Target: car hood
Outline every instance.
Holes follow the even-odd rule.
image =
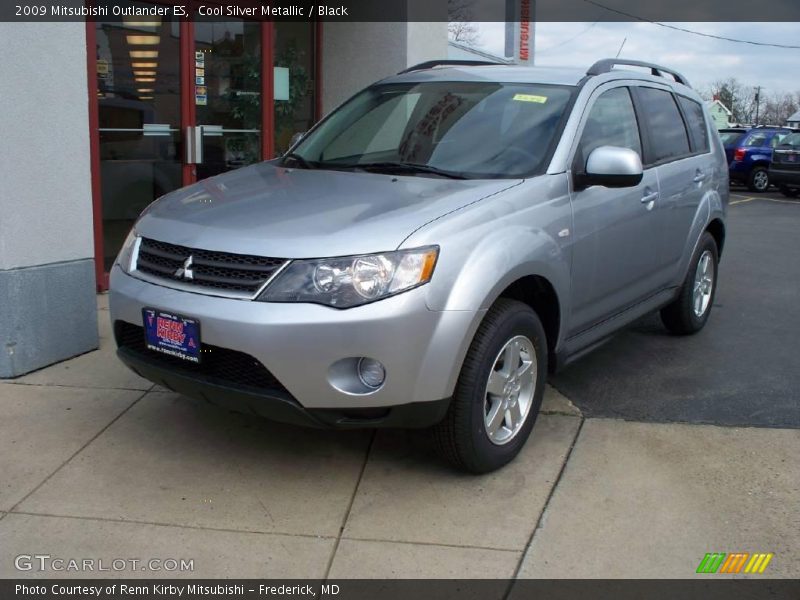
[[[189,247],[284,258],[306,258],[355,254],[393,250],[416,229],[446,214],[517,184],[520,180],[460,180],[422,176],[397,176],[373,173],[283,168],[271,162],[264,162],[208,179],[165,195],[145,210],[136,226],[139,235]]]

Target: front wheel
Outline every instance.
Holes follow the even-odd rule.
[[[781,194],[788,198],[797,198],[800,194],[800,189],[796,188],[791,188],[787,186],[782,185],[778,187]]]
[[[531,432],[542,402],[547,371],[547,345],[543,327],[536,313],[527,305],[517,301],[501,298],[490,309],[479,327],[466,356],[447,415],[434,429],[436,444],[441,455],[457,468],[477,474],[490,472],[504,466],[518,454]]]
[[[705,232],[692,259],[689,270],[676,299],[661,310],[661,320],[670,332],[680,335],[686,335],[696,333],[704,327],[709,317],[713,303],[716,290],[718,263],[718,250],[715,240],[709,232]]]
[[[750,191],[761,193],[766,192],[769,188],[770,182],[769,173],[766,167],[759,166],[752,169],[748,178],[747,185]]]

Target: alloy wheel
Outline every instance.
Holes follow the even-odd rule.
[[[532,406],[538,377],[536,350],[531,340],[524,336],[515,336],[506,343],[497,355],[487,381],[484,402],[484,422],[486,433],[490,441],[496,445],[503,445],[511,441],[521,429],[526,420]]]
[[[766,191],[769,186],[769,177],[766,171],[761,170],[754,174],[753,179],[753,184],[756,189],[760,191]]]
[[[714,284],[714,269],[712,253],[707,249],[701,256],[698,262],[694,280],[693,295],[693,301],[692,305],[695,316],[699,318],[703,316],[707,310],[710,303]]]

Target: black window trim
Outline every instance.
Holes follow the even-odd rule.
[[[649,82],[631,85],[631,91],[637,113],[642,115],[642,121],[640,128],[643,145],[643,165],[645,169],[654,168],[693,157],[705,155],[705,152],[693,152],[691,138],[684,114],[676,97],[676,93],[670,87],[651,84]],[[671,95],[680,115],[683,125],[690,151],[685,154],[670,157],[656,161],[651,160],[654,155],[653,149],[654,145],[650,129],[650,124],[645,116],[644,107],[644,102],[640,94],[641,88],[650,88],[665,92]]]

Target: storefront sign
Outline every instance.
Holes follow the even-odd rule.
[[[513,56],[515,63],[521,65],[533,65],[534,61],[535,39],[535,20],[536,0],[506,0],[509,2],[508,13],[514,15],[513,20],[513,47],[514,51]]]

